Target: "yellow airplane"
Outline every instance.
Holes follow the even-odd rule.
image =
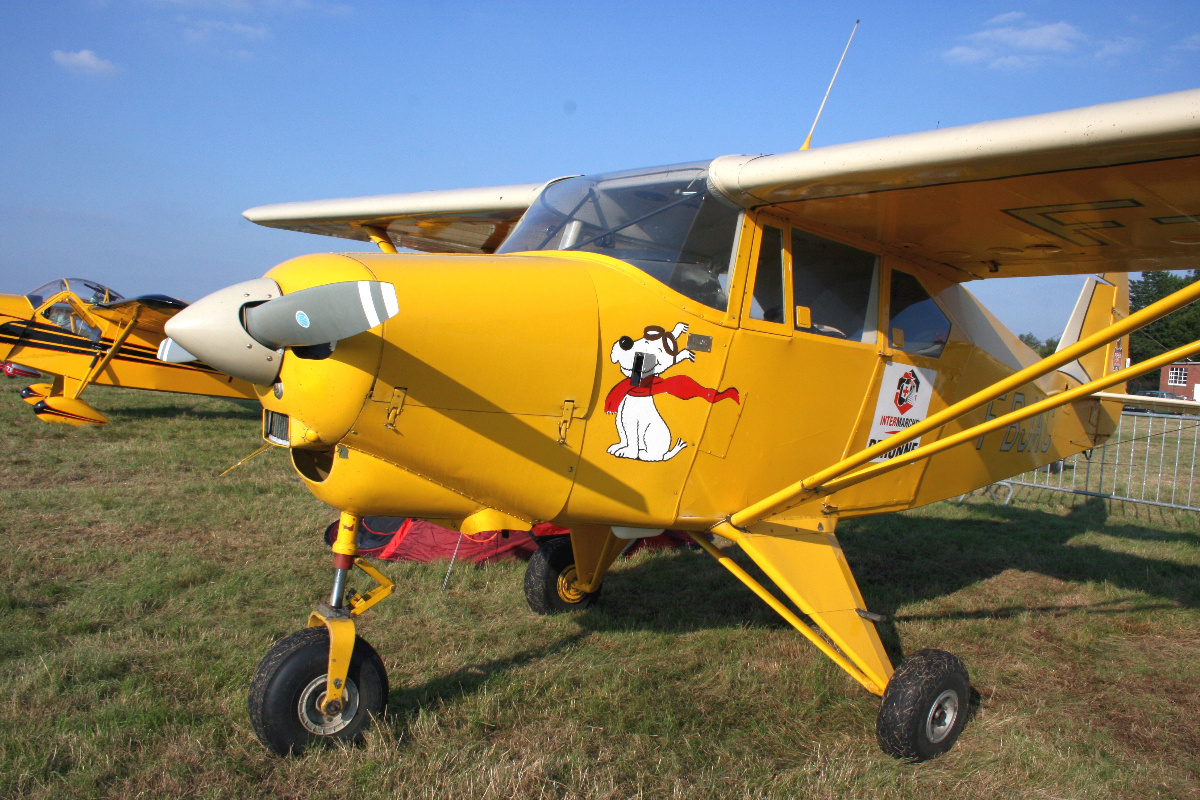
[[[127,299],[95,281],[73,278],[51,281],[24,295],[0,295],[0,360],[5,374],[11,377],[38,377],[44,372],[55,376],[52,383],[38,383],[24,388],[21,394],[42,420],[76,426],[106,424],[108,419],[79,396],[89,384],[97,384],[216,396],[255,398],[254,388],[246,382],[221,373],[201,363],[167,364],[157,358],[165,323],[187,304],[160,294]]]
[[[571,533],[544,541],[524,576],[527,602],[538,613],[584,608],[596,598],[609,566],[631,540],[682,529],[881,702],[876,735],[885,752],[918,761],[949,750],[966,723],[970,676],[959,658],[923,649],[893,667],[835,536],[839,520],[918,507],[1053,462],[1104,442],[1115,429],[1126,379],[1200,351],[1200,342],[1128,368],[1128,333],[1200,297],[1200,283],[1132,315],[1128,311],[1127,272],[1194,267],[1200,250],[1200,90],[1060,112],[767,156],[726,156],[709,161],[512,186],[280,204],[244,212],[256,224],[375,242],[383,252],[306,255],[200,300],[166,323],[170,344],[256,386],[267,441],[286,448],[305,487],[341,513],[330,598],[311,614],[307,628],[281,640],[266,654],[250,685],[250,717],[262,744],[280,755],[355,736],[383,709],[389,688],[381,658],[356,632],[356,619],[394,590],[392,582],[355,555],[363,515],[417,516],[470,533],[553,522]],[[1041,361],[966,290],[975,279],[1090,273],[1057,353]],[[736,542],[790,603],[785,603],[709,542],[708,532]],[[379,584],[362,595],[346,585],[355,566]]]

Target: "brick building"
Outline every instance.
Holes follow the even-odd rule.
[[[1177,362],[1161,369],[1159,391],[1170,392],[1190,400],[1200,400],[1200,363],[1194,362]]]

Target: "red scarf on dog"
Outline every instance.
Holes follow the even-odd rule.
[[[616,413],[622,399],[627,396],[642,397],[666,393],[682,399],[702,398],[712,403],[725,399],[731,399],[740,404],[740,397],[736,388],[730,388],[720,392],[714,389],[704,387],[687,375],[678,375],[665,378],[656,376],[646,377],[639,386],[633,387],[631,379],[626,378],[613,387],[607,396],[605,403],[605,412]]]

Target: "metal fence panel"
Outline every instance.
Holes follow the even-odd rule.
[[[1134,412],[1128,411],[1122,414],[1116,431],[1104,445],[1009,479],[1005,483],[1182,509],[1200,509],[1200,492],[1196,492],[1196,459],[1200,434],[1200,416]]]

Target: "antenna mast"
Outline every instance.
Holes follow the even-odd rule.
[[[848,51],[851,42],[859,24],[860,20],[856,20],[855,24],[849,39],[831,80],[813,123],[809,133],[800,150],[802,151],[810,149],[811,140],[820,116],[831,91],[843,61]]]

